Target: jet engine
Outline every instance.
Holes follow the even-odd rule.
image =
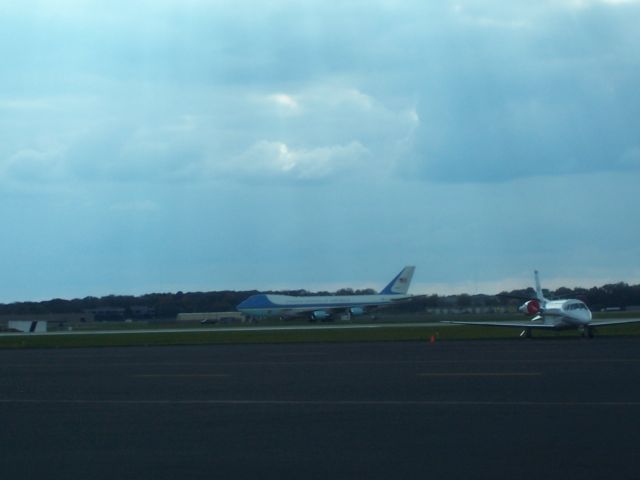
[[[349,309],[349,313],[354,316],[364,315],[365,313],[365,309],[361,307],[353,307]]]
[[[541,307],[540,303],[537,299],[533,299],[526,302],[519,307],[519,311],[527,315],[533,316],[539,314],[541,311]]]
[[[311,320],[316,321],[324,321],[330,318],[331,314],[327,312],[322,310],[317,310],[319,311],[313,311],[310,315]]]

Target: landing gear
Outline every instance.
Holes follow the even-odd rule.
[[[582,328],[582,337],[587,337],[591,339],[594,338],[595,331],[593,327],[586,326]]]

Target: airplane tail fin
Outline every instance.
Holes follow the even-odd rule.
[[[407,294],[415,269],[415,266],[406,266],[379,294],[395,294],[402,295]]]
[[[539,278],[539,273],[536,269],[534,272],[535,284],[536,297],[539,301],[543,302],[546,301],[543,294]]]

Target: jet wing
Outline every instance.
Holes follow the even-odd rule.
[[[557,328],[557,326],[550,324],[536,323],[529,321],[498,321],[494,322],[474,321],[440,321],[440,323],[453,324],[468,325],[483,326],[515,328],[524,329],[539,329],[552,330]]]
[[[428,296],[428,294],[420,294],[416,295],[413,295],[403,296],[399,298],[390,298],[391,303],[402,302],[406,302]]]
[[[595,327],[601,326],[616,325],[636,323],[640,323],[640,318],[634,318],[632,319],[619,319],[599,320],[591,321],[589,325]]]

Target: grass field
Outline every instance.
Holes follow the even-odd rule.
[[[384,317],[384,328],[367,328],[365,323],[360,329],[357,322],[349,324],[352,328],[333,328],[334,324],[326,324],[327,328],[308,330],[269,330],[223,331],[224,327],[212,326],[205,331],[166,332],[153,330],[173,328],[202,328],[201,324],[175,324],[152,322],[83,325],[76,334],[72,331],[62,335],[12,335],[0,334],[0,348],[53,348],[131,346],[232,344],[237,343],[283,343],[399,341],[412,341],[437,342],[476,339],[497,339],[518,338],[520,332],[516,329],[451,325],[410,325],[419,322],[436,322],[442,319],[451,320],[496,320],[496,316],[478,315],[450,316],[437,317],[421,315],[409,315],[395,316],[389,315]],[[640,324],[600,328],[596,336],[640,336]],[[550,332],[536,332],[533,339],[556,338],[579,338],[577,331]],[[270,322],[274,326],[296,326],[290,322]],[[144,329],[146,332],[126,332],[133,329]],[[90,327],[101,331],[91,332]],[[309,323],[297,323],[303,327]],[[404,323],[400,327],[393,323]],[[337,327],[345,324],[339,323]]]

